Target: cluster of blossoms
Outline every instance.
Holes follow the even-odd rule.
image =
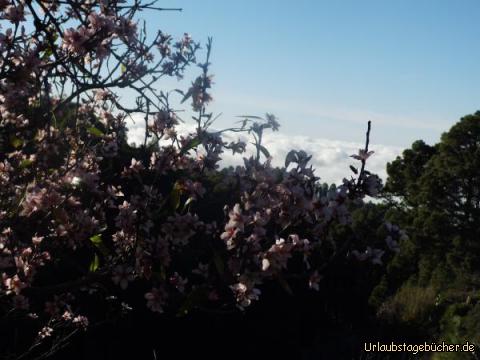
[[[377,177],[362,169],[358,175],[325,194],[318,191],[318,178],[308,164],[311,157],[302,151],[289,152],[283,169],[272,168],[270,155],[261,143],[264,130],[278,130],[279,125],[274,116],[267,114],[266,119],[246,118],[241,127],[231,131],[248,132],[254,139],[256,157],[244,158],[244,166],[219,172],[218,165],[225,148],[243,154],[246,142],[224,143],[220,132],[208,131],[212,116],[204,111],[210,97],[211,77],[208,73],[208,56],[201,75],[184,95],[183,101],[191,97],[193,110],[198,112],[196,132],[184,137],[177,135],[178,116],[169,106],[168,95],[153,88],[155,81],[162,76],[182,77],[185,68],[196,61],[195,54],[199,47],[187,34],[177,42],[160,31],[149,45],[133,18],[143,5],[139,2],[130,8],[119,1],[29,1],[0,2],[0,17],[8,22],[0,30],[0,292],[1,316],[24,315],[36,323],[39,340],[55,337],[59,328],[86,329],[92,321],[99,320],[86,305],[85,297],[91,297],[121,314],[133,308],[123,300],[134,291],[149,309],[159,313],[176,311],[187,312],[192,308],[244,308],[260,298],[262,283],[300,278],[306,286],[318,291],[322,267],[334,255],[329,235],[333,225],[349,226],[348,203],[378,192],[380,184]],[[132,148],[126,141],[126,118],[133,113],[143,114],[145,119],[145,146]],[[126,87],[138,94],[134,109],[121,104],[115,92]],[[364,163],[371,154],[366,146],[356,158]],[[27,18],[32,20],[33,30],[25,31]],[[396,249],[393,238],[387,241],[389,248]],[[154,49],[159,51],[160,59],[155,62]],[[153,134],[155,142],[146,144]]]

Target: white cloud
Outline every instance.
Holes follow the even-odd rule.
[[[130,144],[134,143],[138,145],[143,144],[145,135],[145,124],[143,119],[142,117],[133,115],[132,119],[131,117],[126,119],[126,123],[128,130],[128,141]]]
[[[349,164],[358,167],[360,163],[349,156],[358,153],[359,149],[364,147],[365,144],[320,138],[315,138],[304,136],[290,136],[278,132],[265,135],[263,143],[270,153],[273,159],[272,163],[276,166],[283,166],[286,155],[292,149],[305,151],[312,156],[311,163],[316,170],[316,175],[320,177],[322,182],[333,183],[339,183],[344,177],[348,177],[353,174],[349,168]],[[375,152],[369,159],[367,163],[367,169],[372,172],[378,174],[382,179],[386,180],[386,166],[387,162],[392,161],[401,153],[402,149],[398,147],[389,146],[378,144],[370,144],[369,149]],[[223,156],[224,162],[228,164],[242,164],[241,157],[236,156],[232,156],[231,152]],[[252,151],[253,145],[249,151]]]
[[[360,163],[349,156],[358,153],[358,149],[363,148],[365,144],[305,136],[290,136],[281,132],[265,133],[263,143],[273,158],[272,162],[273,166],[283,166],[286,154],[292,149],[303,150],[312,155],[311,163],[316,170],[315,174],[320,177],[322,182],[333,183],[339,183],[344,177],[348,177],[353,174],[349,168],[349,164],[359,167]],[[367,162],[367,170],[377,174],[384,180],[386,179],[386,164],[394,159],[402,152],[403,148],[372,143],[369,147],[374,153]],[[132,122],[128,122],[129,134],[128,132],[129,142],[143,143],[144,137],[144,124],[142,119]],[[248,157],[254,150],[254,146],[250,144],[247,148],[247,154],[233,156],[231,151],[227,150],[222,155],[221,166],[242,165],[244,156]],[[237,133],[224,133],[223,137],[226,142],[234,141],[238,139],[249,140],[245,135]],[[177,127],[179,134],[184,134],[194,130],[194,124],[182,124]]]

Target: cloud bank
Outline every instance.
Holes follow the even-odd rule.
[[[287,153],[291,150],[303,150],[312,156],[311,163],[314,167],[316,176],[320,177],[320,182],[335,183],[340,183],[343,178],[353,175],[348,165],[359,166],[360,163],[349,156],[358,153],[359,149],[364,147],[363,143],[350,142],[305,136],[290,136],[281,132],[269,133],[264,134],[263,143],[272,156],[272,165],[277,166],[283,166]],[[377,174],[385,181],[386,177],[386,164],[396,158],[404,150],[399,147],[372,143],[369,147],[374,153],[367,162],[367,170]],[[222,155],[221,167],[243,165],[243,157],[249,157],[255,150],[254,146],[249,144],[249,138],[243,134],[235,133],[224,133],[223,138],[225,142],[235,141],[239,139],[247,142],[247,153],[232,155],[232,151],[226,150]],[[143,144],[144,134],[144,124],[142,120],[134,121],[127,121],[129,143]],[[194,130],[194,124],[180,124],[177,128],[179,134],[186,134]]]

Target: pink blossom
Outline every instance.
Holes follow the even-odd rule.
[[[32,241],[33,245],[41,245],[39,244],[43,241],[44,237],[43,236],[39,236],[35,234],[35,235],[36,236],[32,237]]]
[[[77,327],[81,328],[86,331],[87,328],[89,324],[89,321],[87,317],[81,315],[77,315],[72,321],[72,323],[76,325]]]
[[[136,37],[137,29],[137,25],[131,20],[120,16],[118,25],[116,29],[116,33],[120,36],[126,38],[127,41],[130,42]]]
[[[154,124],[149,126],[150,130],[160,133],[162,133],[165,129],[169,129],[172,128],[179,123],[176,117],[175,113],[166,110],[162,110],[157,113],[156,113],[154,117],[153,123]]]
[[[126,167],[124,170],[122,174],[122,175],[127,177],[132,175],[133,174],[139,174],[142,170],[146,169],[145,168],[141,161],[135,159],[135,158],[131,158],[131,163],[128,169]]]
[[[134,158],[132,158],[130,168],[128,168],[134,172],[134,173],[138,173],[140,171],[144,169],[144,167],[141,161],[139,161]]]
[[[57,191],[53,189],[41,188],[37,186],[32,189],[27,193],[22,205],[23,208],[21,214],[25,216],[29,216],[33,212],[45,210],[52,207],[57,205],[62,202],[63,198]]]
[[[270,262],[267,258],[263,258],[265,259],[262,259],[262,271],[267,271],[270,267]]]
[[[64,34],[62,47],[67,51],[73,54],[83,54],[86,50],[84,46],[88,40],[89,36],[87,29],[81,26],[80,28],[76,30],[72,28],[65,30]]]
[[[270,247],[265,255],[265,257],[263,260],[268,260],[264,262],[262,261],[262,270],[265,271],[270,269],[278,270],[286,268],[287,266],[288,259],[290,259],[292,255],[291,252],[294,246],[290,243],[287,243],[284,239],[280,238],[276,240],[275,244]]]
[[[189,239],[195,235],[195,230],[204,224],[198,220],[198,216],[188,213],[183,215],[176,214],[168,218],[168,222],[162,226],[162,230],[165,234],[165,237],[174,245],[179,246],[183,246],[188,244]]]
[[[104,89],[100,89],[95,91],[95,100],[101,101],[105,101],[109,99],[112,95],[110,91]]]
[[[236,237],[239,230],[235,228],[231,227],[227,228],[226,226],[226,230],[220,236],[221,239],[226,243],[228,251],[229,250],[234,249],[236,245],[234,241],[235,237]]]
[[[99,14],[95,12],[93,12],[88,15],[89,26],[96,32],[104,31],[108,33],[112,31],[113,29],[114,24],[111,18],[104,15],[103,14]]]
[[[73,315],[70,311],[66,310],[62,316],[62,319],[66,321],[69,321],[73,319]]]
[[[180,276],[176,271],[170,278],[169,280],[172,285],[181,293],[184,293],[186,284],[188,283],[188,279],[185,279]]]
[[[309,279],[309,287],[314,290],[319,291],[319,283],[323,276],[319,274],[317,270],[315,270],[311,275]]]
[[[229,221],[225,227],[226,231],[228,229],[235,228],[241,231],[245,230],[244,229],[244,226],[247,219],[247,217],[243,216],[240,204],[237,203],[231,211],[230,210],[229,216],[230,220]]]
[[[114,269],[113,273],[112,280],[115,284],[120,286],[120,288],[124,290],[128,287],[128,283],[133,281],[135,277],[134,278],[133,272],[133,268],[129,266],[119,265],[117,265]]]
[[[153,289],[149,292],[145,294],[145,298],[147,301],[147,306],[150,310],[154,312],[163,313],[164,311],[163,306],[165,306],[167,295],[164,289],[162,288],[151,288]]]
[[[115,225],[119,228],[127,232],[131,230],[136,219],[137,210],[134,210],[131,204],[125,200],[122,204],[118,206],[119,212],[115,220]]]
[[[13,277],[9,277],[4,273],[3,275],[2,273],[3,283],[4,287],[5,286],[6,290],[6,294],[9,294],[14,293],[17,295],[19,295],[23,289],[28,285],[24,283],[24,282],[20,280],[19,276],[16,273]]]
[[[240,309],[244,309],[244,308],[249,306],[253,300],[258,300],[261,293],[259,289],[253,287],[248,283],[240,282],[230,286],[236,297],[237,305]]]
[[[351,157],[357,160],[364,161],[365,161],[375,152],[373,151],[369,151],[367,152],[363,149],[359,149],[358,155],[351,155]]]
[[[187,180],[180,183],[180,186],[182,190],[188,192],[190,195],[190,199],[192,200],[196,200],[203,197],[206,191],[201,182],[197,181],[192,181],[188,178]]]
[[[51,336],[53,332],[53,329],[50,327],[46,327],[48,326],[44,327],[43,327],[38,334],[38,335],[40,339],[44,339]]]
[[[10,1],[8,0],[0,0],[0,11],[4,10],[10,3]]]
[[[23,6],[17,5],[9,5],[4,11],[4,18],[8,20],[13,23],[18,23],[26,20],[24,15],[25,15]]]

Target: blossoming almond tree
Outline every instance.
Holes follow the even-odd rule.
[[[134,298],[155,313],[174,313],[184,315],[193,310],[227,310],[244,309],[260,298],[262,282],[277,281],[289,291],[289,279],[299,279],[312,289],[317,289],[322,273],[334,258],[346,255],[353,242],[337,243],[329,238],[330,228],[337,223],[348,227],[350,219],[347,206],[350,201],[360,201],[366,195],[375,196],[380,186],[379,178],[365,170],[366,159],[373,153],[369,149],[370,123],[365,148],[353,157],[361,162],[361,169],[351,168],[357,176],[345,181],[334,191],[322,195],[318,190],[318,180],[305,152],[292,150],[287,156],[284,169],[272,168],[270,154],[262,144],[262,135],[267,129],[278,130],[279,124],[274,116],[244,118],[239,126],[219,131],[209,131],[214,118],[205,109],[211,98],[212,78],[209,73],[211,40],[207,42],[205,63],[199,62],[196,56],[201,47],[187,34],[178,41],[161,31],[148,37],[137,16],[138,12],[163,10],[151,2],[49,0],[37,1],[14,0],[0,2],[0,305],[2,321],[12,326],[11,338],[15,340],[23,329],[16,319],[27,319],[36,333],[21,347],[5,345],[3,350],[15,356],[28,356],[39,351],[49,354],[62,347],[76,332],[86,330],[93,322],[105,320],[104,312],[89,308],[87,298],[93,298],[99,309],[107,309],[110,317],[136,310],[127,301]],[[243,154],[248,144],[242,141],[225,143],[220,135],[225,131],[248,133],[254,139],[255,156],[244,159],[244,166],[219,173],[218,164],[224,149]],[[179,94],[181,102],[191,101],[197,130],[181,137],[175,128],[181,120],[170,104],[173,94]],[[202,71],[187,91],[166,92],[156,88],[164,76],[182,78],[185,68],[196,63]],[[143,116],[145,123],[145,142],[139,148],[126,144],[126,118],[134,114]],[[353,252],[359,258],[380,262],[381,250],[367,249],[366,253]],[[135,95],[135,105],[123,102],[120,95],[125,91]],[[395,239],[389,238],[389,246],[396,249]]]

